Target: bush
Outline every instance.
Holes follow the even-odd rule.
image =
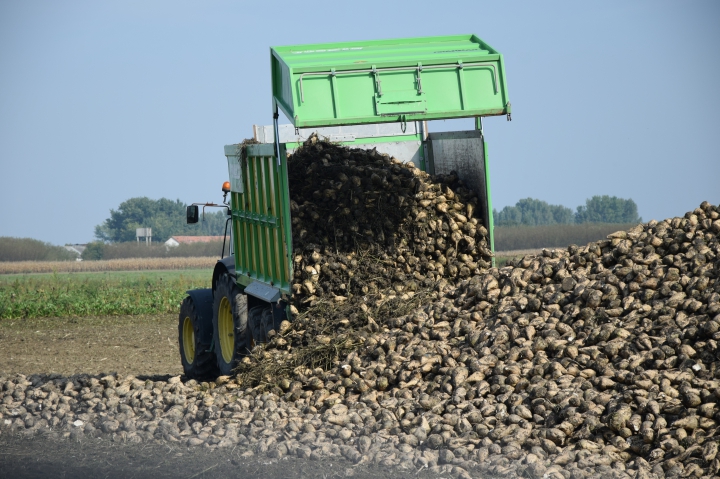
[[[155,243],[149,245],[144,243],[133,242],[128,242],[109,244],[105,244],[103,250],[104,254],[102,259],[108,260],[113,259],[136,258],[153,258],[165,256],[165,247],[163,244]]]
[[[29,238],[0,237],[0,261],[71,261],[76,259],[77,255],[60,246],[56,246],[52,244]]]
[[[165,257],[209,257],[216,256],[219,258],[223,249],[223,241],[212,241],[212,242],[188,244],[182,244],[177,247],[168,249]],[[230,242],[228,236],[228,241],[225,242],[225,256],[229,255]]]
[[[223,241],[213,241],[205,243],[182,244],[177,247],[167,247],[163,244],[157,243],[149,244],[134,242],[129,242],[110,244],[99,242],[90,243],[83,253],[83,260],[104,260],[134,258],[211,257],[216,257],[220,258],[223,246]],[[228,240],[225,249],[226,256],[228,254],[229,244]]]
[[[90,242],[86,247],[81,256],[82,260],[101,260],[104,258],[104,254],[105,244],[101,242]]]
[[[583,224],[547,225],[530,227],[526,226],[508,227],[495,227],[495,251],[507,251],[527,249],[552,248],[565,247],[573,244],[582,245],[603,239],[609,234],[617,231],[630,229],[638,223],[611,224],[593,223]]]

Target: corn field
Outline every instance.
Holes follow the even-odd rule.
[[[142,258],[120,259],[93,261],[34,261],[0,262],[0,274],[61,273],[119,271],[179,270],[190,269],[203,269],[212,268],[217,261],[217,257],[173,257],[171,258]]]

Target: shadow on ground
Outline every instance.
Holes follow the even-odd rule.
[[[348,461],[334,459],[315,461],[286,457],[278,460],[255,456],[243,457],[238,449],[212,450],[204,448],[190,448],[173,444],[126,444],[113,442],[102,438],[87,438],[79,442],[45,436],[26,438],[3,431],[0,441],[0,477],[7,478],[135,478],[142,479],[181,478],[192,479],[226,477],[241,477],[245,479],[293,479],[308,478],[333,479],[350,477],[359,479],[382,478],[424,478],[437,477],[425,471],[388,470],[374,465],[354,465]]]

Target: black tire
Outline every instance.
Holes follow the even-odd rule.
[[[210,349],[212,340],[212,323],[211,318],[202,318],[198,313],[192,298],[187,296],[181,305],[179,317],[178,332],[180,356],[185,376],[191,379],[203,379],[217,377],[218,373],[215,355]]]
[[[261,344],[266,342],[266,331],[263,324],[263,317],[269,309],[265,303],[251,308],[248,315],[248,326],[255,344]]]
[[[270,331],[274,330],[278,332],[284,313],[284,309],[282,315],[276,316],[273,313],[273,306],[267,303],[263,303],[250,309],[248,313],[248,328],[252,338],[256,344],[261,344],[267,342]]]
[[[279,330],[281,320],[275,317],[272,306],[269,306],[263,310],[262,318],[261,319],[264,336],[263,342],[266,342],[269,335],[270,331],[274,330],[277,331]]]
[[[251,347],[252,336],[247,326],[247,297],[239,289],[230,275],[225,273],[217,280],[214,294],[213,313],[213,329],[214,347],[216,355],[216,363],[221,375],[230,375],[237,366],[239,362],[249,351]]]

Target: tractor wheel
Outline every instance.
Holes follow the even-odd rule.
[[[264,305],[256,306],[249,310],[248,318],[249,328],[254,342],[258,344],[264,343],[268,341],[268,335],[271,330],[279,330],[280,321],[274,318],[272,308],[269,304],[265,303]]]
[[[201,379],[217,377],[217,369],[215,356],[211,350],[212,333],[209,329],[213,327],[209,318],[202,319],[199,315],[191,297],[186,297],[181,305],[179,319],[178,332],[180,356],[185,376],[192,379]]]
[[[242,357],[246,355],[250,349],[252,337],[247,325],[247,296],[241,292],[229,274],[225,273],[221,276],[216,283],[213,308],[213,319],[214,341],[217,364],[221,375],[230,375]]]

